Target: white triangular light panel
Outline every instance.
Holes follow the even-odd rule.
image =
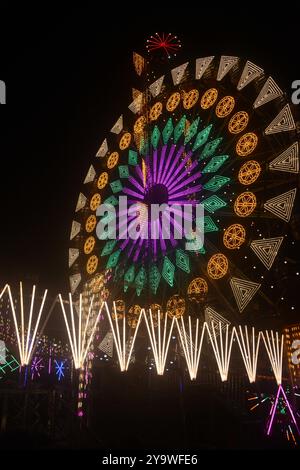
[[[84,184],[90,183],[90,182],[94,181],[95,175],[96,177],[96,172],[93,166],[94,165],[91,165],[88,171],[84,181]]]
[[[214,58],[214,56],[208,56],[210,57],[200,58],[196,59],[196,72],[195,77],[197,80],[201,79],[207,69],[213,60]]]
[[[264,70],[253,63],[249,61],[247,61],[237,86],[237,90],[241,90],[251,82],[255,79],[261,76],[264,72]]]
[[[79,249],[73,248],[69,248],[69,267],[71,267],[74,263],[78,257],[79,255]]]
[[[101,158],[105,157],[108,151],[108,147],[107,140],[106,138],[101,145],[96,155],[96,157],[100,157]]]
[[[81,281],[81,277],[80,273],[76,274],[75,274],[69,277],[70,287],[72,295],[76,290]]]
[[[248,280],[233,277],[230,279],[230,283],[235,299],[240,312],[242,312],[248,304],[252,299],[260,287],[262,285]]]
[[[73,220],[71,229],[70,240],[74,239],[76,235],[80,232],[81,228],[81,224],[78,222]]]
[[[232,67],[238,63],[239,59],[238,57],[232,56],[221,56],[218,72],[217,77],[217,81],[221,81],[225,76],[232,68]]]
[[[110,357],[113,357],[113,345],[114,347],[113,332],[111,331],[109,331],[105,336],[98,347],[99,349]]]
[[[295,188],[278,196],[277,196],[266,201],[264,205],[264,208],[278,217],[287,222],[289,222],[291,215],[296,194],[297,189]]]
[[[221,326],[223,330],[226,329],[226,325],[230,325],[230,322],[212,308],[210,307],[206,307],[205,310],[205,320],[210,328],[212,322],[216,324],[217,327],[221,322]]]
[[[188,65],[188,62],[185,63],[171,70],[171,73],[174,85],[178,85],[182,80],[184,76],[184,74]]]
[[[269,77],[262,88],[254,103],[253,108],[257,108],[283,95],[283,93],[279,86],[277,84],[272,77]]]
[[[110,132],[112,133],[119,134],[123,129],[123,116],[122,114],[111,129]]]
[[[294,130],[296,128],[293,116],[289,105],[287,104],[279,113],[266,129],[265,132],[266,135],[289,131]]]
[[[261,239],[257,240],[253,240],[250,246],[251,248],[265,266],[269,270],[272,266],[277,255],[284,237],[273,237],[275,238]]]
[[[129,110],[133,112],[135,114],[141,111],[143,103],[143,93],[141,93],[138,97],[134,99],[130,105],[128,106]]]
[[[287,149],[277,157],[269,163],[269,169],[273,171],[280,171],[294,173],[299,173],[299,146],[297,141]]]
[[[78,201],[76,207],[75,212],[79,212],[78,211],[85,207],[86,202],[87,198],[83,195],[85,194],[80,193],[78,199]]]
[[[161,77],[149,86],[149,91],[150,89],[151,94],[154,98],[160,94],[162,86],[164,79],[164,75]]]

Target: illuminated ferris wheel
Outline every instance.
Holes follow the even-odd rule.
[[[88,292],[99,292],[103,300],[119,300],[127,314],[130,322],[141,306],[152,306],[152,310],[160,310],[175,318],[185,315],[198,315],[208,304],[222,310],[233,321],[242,321],[253,314],[251,305],[267,305],[272,309],[272,299],[264,292],[264,283],[275,264],[285,241],[287,229],[295,202],[299,165],[299,149],[294,113],[280,87],[272,77],[266,75],[261,67],[247,60],[232,56],[190,58],[171,69],[168,61],[158,70],[153,70],[141,55],[133,53],[134,68],[141,81],[142,91],[133,90],[133,100],[113,124],[89,168],[79,196],[71,229],[69,256],[71,293]],[[204,246],[188,252],[185,247],[190,238],[164,238],[162,223],[159,217],[151,224],[151,230],[156,232],[155,239],[126,237],[122,223],[118,222],[116,239],[99,239],[96,232],[97,223],[109,216],[98,217],[95,212],[101,203],[112,204],[118,216],[122,215],[119,196],[126,196],[129,204],[140,204],[147,214],[151,204],[166,204],[195,205],[201,203],[204,207]],[[151,47],[164,49],[169,39],[177,52],[179,45],[175,38],[154,36],[147,44],[149,53]],[[176,229],[176,218],[170,215],[170,226]]]

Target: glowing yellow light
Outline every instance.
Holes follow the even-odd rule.
[[[86,270],[88,274],[92,274],[96,271],[98,264],[98,257],[96,255],[92,255],[88,260],[86,264]]]
[[[72,296],[69,294],[70,319],[68,320],[63,300],[60,293],[59,296],[63,315],[66,326],[75,368],[79,369],[83,367],[85,361],[91,345],[102,310],[104,304],[102,302],[99,311],[97,315],[92,315],[94,295],[92,296],[88,310],[88,316],[83,316],[82,299],[82,294],[80,294],[79,303],[79,308],[78,323],[76,326],[75,320]]]
[[[95,215],[90,215],[86,221],[86,222],[85,226],[86,232],[90,233],[95,229],[97,221]]]
[[[241,132],[245,129],[248,124],[249,120],[249,116],[247,112],[243,111],[238,112],[232,116],[228,125],[228,128],[231,134],[237,134]]]
[[[117,164],[119,160],[119,156],[118,152],[112,152],[108,158],[107,163],[107,168],[110,169],[114,168]]]
[[[228,270],[228,260],[226,256],[221,253],[217,253],[212,256],[208,262],[207,267],[208,275],[213,279],[219,279],[225,276]]]
[[[93,250],[94,249],[96,240],[95,239],[93,236],[91,236],[87,238],[84,244],[84,253],[86,254],[90,254]]]
[[[240,194],[237,198],[234,204],[234,210],[237,215],[241,217],[246,217],[250,215],[255,209],[257,204],[255,194],[247,191]]]
[[[202,109],[208,109],[214,105],[218,97],[218,90],[215,88],[210,88],[202,96],[200,104]]]
[[[134,127],[134,131],[137,135],[138,134],[142,132],[143,132],[146,123],[146,119],[145,116],[140,116],[135,122]]]
[[[187,293],[189,300],[199,302],[205,299],[206,295],[208,291],[208,285],[205,279],[204,279],[200,277],[193,279],[190,283],[187,290]]]
[[[246,232],[243,226],[239,224],[231,224],[225,231],[223,237],[223,242],[226,248],[231,249],[236,249],[238,248],[245,242]]]
[[[131,134],[128,132],[127,132],[123,134],[120,140],[119,146],[120,150],[124,150],[128,148],[131,142]]]
[[[233,111],[235,105],[235,101],[234,97],[230,96],[226,96],[222,98],[217,105],[216,109],[216,113],[217,117],[221,118],[225,118],[227,116]]]
[[[107,185],[108,181],[108,173],[106,172],[102,172],[99,176],[97,183],[97,185],[98,189],[102,189]]]
[[[139,305],[134,305],[130,307],[128,313],[128,323],[131,328],[135,329],[137,326],[139,321],[139,317],[141,313],[142,309]]]
[[[241,136],[236,145],[236,153],[240,156],[246,156],[252,153],[256,147],[258,142],[258,138],[256,134],[252,133],[248,133]]]
[[[139,54],[135,52],[133,52],[133,62],[136,73],[137,73],[140,77],[143,72],[145,67],[145,59]]]
[[[261,172],[261,167],[259,163],[257,161],[253,160],[249,160],[242,165],[239,171],[238,176],[239,182],[244,185],[249,185],[255,182],[259,176]]]
[[[95,211],[101,203],[101,195],[99,193],[95,193],[92,197],[90,201],[90,209],[93,211]]]
[[[156,102],[151,108],[149,113],[149,117],[151,121],[154,121],[158,119],[162,112],[163,106],[161,102]]]
[[[124,300],[119,299],[114,302],[115,308],[114,307],[114,311],[112,314],[112,319],[115,320],[122,320],[125,314],[125,304]]]
[[[142,167],[143,179],[143,183],[144,187],[146,187],[147,181],[147,167],[145,162],[143,158],[142,160]]]
[[[178,319],[179,318],[184,314],[185,310],[185,300],[177,294],[174,294],[167,302],[166,309],[166,313],[170,318],[174,318]]]
[[[23,289],[22,282],[20,282],[20,322],[18,322],[15,303],[12,297],[10,286],[6,285],[2,291],[0,299],[6,290],[8,290],[9,300],[14,322],[16,336],[19,352],[20,362],[22,366],[29,365],[38,330],[47,294],[47,290],[45,290],[35,324],[33,329],[34,313],[34,307],[36,286],[33,286],[31,298],[29,315],[27,327],[25,328],[24,302],[23,297]]]
[[[167,111],[172,112],[176,109],[180,102],[181,97],[179,92],[175,92],[168,98],[166,106]]]
[[[199,98],[199,92],[197,89],[193,89],[186,93],[184,93],[183,102],[183,107],[186,109],[190,109],[195,105]]]
[[[151,304],[149,308],[151,310],[152,314],[152,319],[155,327],[158,323],[158,318],[159,316],[161,320],[162,319],[164,315],[163,313],[162,306],[156,303],[152,304]]]

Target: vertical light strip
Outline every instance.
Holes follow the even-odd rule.
[[[256,379],[257,366],[259,346],[260,342],[260,338],[261,334],[259,332],[258,336],[257,343],[255,343],[256,338],[255,337],[255,330],[252,326],[252,340],[249,342],[248,326],[244,326],[245,334],[240,324],[239,331],[235,328],[235,334],[246,370],[250,383],[254,383]]]
[[[204,323],[201,334],[200,341],[199,340],[199,319],[196,320],[196,327],[195,338],[193,335],[191,320],[190,315],[188,319],[189,331],[189,340],[186,332],[186,328],[182,316],[181,319],[181,329],[178,321],[176,318],[176,323],[182,347],[186,361],[191,380],[196,380],[198,370],[203,341],[205,331],[205,327],[206,323]]]
[[[262,331],[261,333],[269,358],[274,374],[277,384],[280,385],[282,381],[282,373],[283,351],[283,347],[284,335],[281,335],[281,339],[276,331],[276,339],[274,338],[274,334],[271,329],[271,335],[269,335],[269,331],[266,330],[264,333]]]
[[[61,294],[59,294],[59,298],[66,327],[70,345],[74,362],[75,369],[83,368],[92,340],[93,340],[97,325],[100,319],[104,303],[102,303],[94,321],[91,317],[91,314],[93,306],[94,296],[91,297],[87,318],[83,321],[82,308],[82,296],[80,293],[79,303],[78,326],[77,333],[74,317],[74,313],[72,295],[69,293],[69,298],[70,322],[68,319]],[[89,326],[90,328],[90,333],[88,334]]]
[[[158,319],[157,332],[156,334],[153,321],[153,317],[151,309],[149,309],[149,314],[151,326],[151,330],[150,328],[148,319],[145,311],[143,312],[150,341],[153,353],[156,366],[157,374],[159,375],[163,375],[165,368],[166,361],[170,343],[171,335],[173,330],[175,318],[173,317],[171,325],[167,337],[168,323],[168,317],[169,316],[165,315],[163,331],[163,341],[161,336],[161,317],[159,309],[158,312]]]

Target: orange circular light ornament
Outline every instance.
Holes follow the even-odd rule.
[[[119,145],[120,150],[124,150],[128,148],[131,142],[131,134],[128,132],[127,132],[123,134],[120,140]]]
[[[84,253],[86,254],[90,254],[93,250],[95,246],[96,241],[94,237],[92,236],[91,236],[87,238],[84,244]]]
[[[240,248],[245,241],[246,237],[246,232],[244,228],[241,224],[231,224],[225,231],[223,237],[223,242],[226,248],[231,249],[236,249]]]
[[[193,89],[186,93],[184,93],[183,102],[183,107],[186,109],[190,109],[195,105],[199,98],[199,92],[197,89]]]
[[[119,153],[117,152],[112,152],[108,158],[107,163],[107,168],[110,169],[114,168],[117,164],[119,160]]]
[[[146,119],[145,116],[140,116],[135,122],[134,127],[134,131],[137,135],[138,134],[142,132],[143,132],[146,123]]]
[[[185,310],[185,299],[181,297],[177,294],[176,294],[169,298],[167,302],[166,309],[166,313],[169,317],[170,318],[174,318],[178,319],[179,318],[184,314]]]
[[[86,222],[85,226],[86,232],[90,233],[95,229],[97,221],[95,215],[90,215],[86,221]]]
[[[261,167],[259,163],[257,161],[253,160],[249,160],[242,165],[239,171],[238,176],[239,182],[244,185],[248,185],[252,184],[256,181],[259,176],[261,172]]]
[[[96,210],[101,203],[101,195],[99,193],[95,193],[92,197],[90,201],[90,208],[92,211],[96,211]]]
[[[102,172],[99,176],[97,183],[97,185],[98,189],[102,189],[107,185],[108,181],[108,173],[106,172]]]
[[[240,156],[244,157],[250,154],[254,151],[256,147],[258,142],[258,138],[256,134],[251,132],[252,133],[243,134],[245,135],[241,136],[236,145],[236,153]]]
[[[155,303],[150,305],[149,310],[151,310],[153,325],[156,327],[158,324],[158,318],[163,319],[164,315],[162,307],[160,304]],[[150,312],[147,312],[147,318],[151,323],[151,319],[149,313]]]
[[[141,312],[141,307],[138,305],[134,305],[130,307],[128,313],[128,323],[131,328],[135,329],[137,326],[139,320],[139,316]]]
[[[219,279],[223,277],[227,274],[228,268],[228,260],[226,256],[221,253],[219,253],[212,255],[212,256],[209,260],[207,265],[207,269],[209,277],[216,280]]]
[[[100,293],[101,300],[105,302],[106,301],[107,301],[110,294],[110,293],[109,289],[105,288],[103,288]]]
[[[141,308],[140,306],[136,304],[136,305],[131,306],[128,311],[129,316],[130,315],[134,315],[139,316],[141,312]]]
[[[92,274],[96,271],[98,264],[98,258],[95,254],[88,259],[86,266],[86,270],[88,274]]]
[[[228,127],[229,132],[233,134],[237,134],[241,132],[247,127],[249,120],[249,116],[247,112],[243,111],[240,111],[235,114],[232,117],[229,122]]]
[[[234,97],[230,96],[226,96],[221,99],[217,105],[216,109],[216,113],[217,117],[222,118],[224,118],[228,116],[233,110],[235,105],[235,101]]]
[[[215,88],[210,88],[204,93],[201,99],[200,104],[202,109],[208,109],[214,105],[218,97],[218,90]]]
[[[181,97],[179,92],[175,92],[168,98],[166,106],[167,111],[172,112],[176,109],[180,102]]]
[[[151,108],[149,113],[149,117],[151,121],[154,121],[158,119],[162,112],[163,106],[161,102],[156,102]]]
[[[119,299],[114,302],[115,306],[115,307],[112,314],[112,318],[113,320],[117,319],[118,320],[123,319],[123,318],[125,314],[125,303],[123,300]]]
[[[104,285],[104,278],[103,274],[97,273],[94,277],[89,284],[89,288],[88,290],[93,294],[100,292]]]
[[[234,210],[237,215],[241,217],[246,217],[250,215],[255,209],[257,204],[256,197],[254,193],[248,191],[240,194],[235,201],[234,206]]]
[[[196,301],[197,303],[204,300],[208,291],[208,285],[205,279],[200,277],[193,279],[190,283],[187,290],[188,299],[191,301]]]

